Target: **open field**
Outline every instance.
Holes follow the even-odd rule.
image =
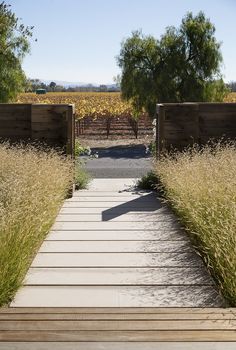
[[[0,229],[0,306],[9,302],[20,285],[31,262],[41,243],[51,226],[66,195],[72,181],[72,166],[71,161],[65,159],[55,152],[51,151],[44,152],[31,147],[11,147],[6,144],[0,144],[0,157],[1,161],[0,166]]]
[[[209,146],[200,151],[196,149],[192,151],[176,154],[172,157],[163,158],[156,164],[156,172],[163,186],[166,197],[184,224],[191,236],[196,247],[203,257],[208,267],[215,278],[224,296],[232,306],[236,306],[236,259],[235,255],[236,249],[236,180],[235,176],[236,170],[236,144],[222,145],[218,144],[213,149]]]

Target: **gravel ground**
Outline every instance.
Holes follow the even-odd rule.
[[[146,146],[143,144],[120,145],[114,146],[109,143],[108,147],[95,147],[91,148],[92,154],[91,156],[85,156],[79,157],[84,161],[85,165],[84,165],[87,170],[93,178],[138,178],[142,176],[148,172],[152,167],[152,158],[149,152],[146,151]]]

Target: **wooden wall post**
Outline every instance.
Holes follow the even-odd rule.
[[[156,156],[158,160],[164,147],[164,129],[165,111],[164,107],[165,108],[163,104],[158,104],[157,107],[157,111],[156,130]]]
[[[75,167],[75,161],[74,161],[75,155],[75,110],[74,105],[68,105],[66,118],[67,120],[67,139],[66,150],[67,156],[70,156],[74,162],[74,165]],[[72,184],[72,185],[67,194],[67,198],[72,198],[75,189],[74,180]],[[73,179],[75,175],[74,174],[76,173],[73,173]]]
[[[68,105],[67,114],[67,142],[66,149],[67,155],[69,155],[73,158],[74,158],[75,140],[75,118],[74,105]]]

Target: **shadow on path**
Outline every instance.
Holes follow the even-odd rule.
[[[134,211],[151,212],[155,211],[159,209],[163,208],[163,204],[160,203],[160,202],[154,193],[150,193],[148,194],[140,197],[126,202],[122,204],[116,206],[103,211],[102,214],[102,221],[108,221],[125,214],[131,211],[134,212]]]

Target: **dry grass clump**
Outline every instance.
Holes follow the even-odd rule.
[[[0,305],[7,303],[13,298],[14,294],[21,283],[30,264],[32,259],[52,224],[72,182],[72,162],[53,151],[46,151],[38,150],[32,146],[22,147],[24,146],[10,147],[7,143],[0,146],[0,258]]]
[[[218,144],[213,147],[208,145],[202,150],[196,148],[182,153],[178,153],[173,156],[164,157],[156,164],[156,172],[159,177],[164,189],[166,197],[169,201],[186,226],[187,230],[193,234],[194,242],[207,264],[218,284],[224,296],[232,306],[236,306],[236,191],[236,145],[232,143],[227,145]]]

